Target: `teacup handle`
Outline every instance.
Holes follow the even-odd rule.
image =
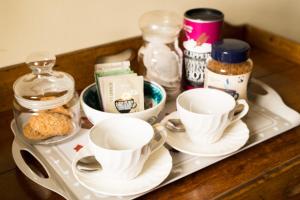
[[[245,102],[247,101],[243,99],[239,99],[235,102],[237,102],[237,104],[233,110],[232,112],[231,110],[232,116],[233,116],[229,122],[228,126],[229,125],[237,121],[243,117],[247,114],[249,110],[249,106],[247,102]],[[236,115],[234,115],[235,112],[239,106],[239,105],[243,105],[243,110],[239,113]]]
[[[164,126],[160,125],[162,124],[157,123],[153,125],[154,133],[154,137],[150,144],[151,153],[155,152],[157,150],[161,147],[163,146],[166,141],[167,137],[167,132],[164,127]]]
[[[135,101],[132,106],[132,110],[133,109],[137,107],[137,103]]]

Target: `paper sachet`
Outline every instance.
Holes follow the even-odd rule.
[[[138,77],[130,68],[130,61],[125,61],[121,62],[111,63],[95,64],[95,77],[101,110],[108,112],[124,113],[135,112],[139,111],[144,110],[144,102],[143,81],[143,77]],[[115,78],[120,77],[122,78]]]
[[[105,112],[120,113],[129,113],[144,110],[144,106],[143,83],[143,76],[137,76],[134,74],[128,74],[130,75],[107,76],[98,78],[99,83],[100,87],[103,106]]]
[[[97,90],[99,105],[100,110],[104,111],[103,105],[101,93],[101,87],[98,80],[99,77],[109,76],[113,76],[126,74],[130,74],[134,73],[130,68],[130,63],[129,61],[126,61],[122,62],[110,63],[106,63],[96,64],[95,67],[95,73],[94,73]]]
[[[95,72],[107,70],[122,69],[130,69],[130,62],[128,61],[123,61],[123,62],[107,63],[99,63],[95,65]]]

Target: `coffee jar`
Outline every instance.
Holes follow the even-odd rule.
[[[232,39],[223,39],[223,40],[216,42],[212,45],[212,50],[211,57],[208,61],[208,65],[205,74],[206,77],[204,83],[204,87],[219,89],[224,91],[230,94],[236,99],[247,99],[247,87],[248,83],[252,70],[253,66],[253,62],[249,57],[250,45],[242,40]]]
[[[22,76],[16,80],[13,86],[14,94],[13,110],[15,122],[17,126],[19,134],[17,136],[29,143],[34,144],[51,144],[60,142],[76,134],[79,130],[80,114],[80,106],[78,96],[75,90],[75,85],[73,77],[66,73],[52,70],[56,60],[56,57],[46,52],[38,52],[30,55],[27,59],[26,63],[33,72]]]

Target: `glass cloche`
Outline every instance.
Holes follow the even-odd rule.
[[[73,77],[66,73],[52,70],[56,60],[55,56],[45,52],[38,52],[32,54],[27,58],[26,63],[32,71],[31,73],[22,76],[16,80],[13,86],[14,94],[14,99],[13,106],[14,116],[21,138],[30,143],[49,144],[60,142],[74,135],[79,130],[80,122],[80,106],[78,96],[75,90],[75,85]]]

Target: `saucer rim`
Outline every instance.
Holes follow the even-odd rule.
[[[173,159],[170,153],[167,148],[163,146],[158,149],[155,153],[156,153],[160,151],[162,152],[159,154],[166,154],[168,161],[167,165],[169,165],[168,168],[169,168],[164,175],[165,176],[161,176],[160,181],[159,179],[158,183],[153,184],[150,188],[149,185],[146,189],[134,192],[122,193],[114,193],[103,191],[98,191],[98,190],[94,188],[89,186],[85,183],[78,177],[78,173],[80,173],[76,168],[75,164],[78,159],[76,159],[81,153],[82,155],[82,151],[86,150],[92,154],[86,145],[82,149],[80,149],[74,157],[72,161],[72,167],[71,165],[72,171],[72,172],[76,180],[85,188],[94,193],[99,194],[110,196],[132,196],[142,194],[146,192],[150,191],[154,189],[162,183],[170,174],[172,170],[173,166]],[[126,182],[128,181],[124,181],[124,184],[128,183]],[[151,154],[149,158],[152,156]]]
[[[242,143],[236,148],[229,151],[225,152],[221,154],[209,153],[200,153],[189,151],[185,149],[179,148],[170,143],[169,139],[168,138],[170,137],[167,137],[166,143],[176,150],[183,153],[194,156],[203,157],[208,157],[206,158],[213,157],[218,157],[227,156],[238,151],[240,149],[247,143],[250,137],[250,131],[245,122],[244,123],[241,119],[234,123],[235,124],[240,123],[244,125],[245,127],[245,131],[243,131],[247,136],[244,142]],[[175,111],[166,116],[161,120],[161,124],[164,126],[165,126],[166,120],[172,116],[173,115],[179,116],[177,111]],[[190,139],[186,134],[185,138],[186,138],[191,142],[188,144],[198,145],[196,144],[190,140]],[[177,134],[173,132],[166,128],[167,132],[173,134]],[[184,131],[178,133],[183,134],[186,132]],[[220,140],[215,143],[217,143],[223,139],[220,139]],[[208,145],[210,144],[206,144],[204,145]]]

